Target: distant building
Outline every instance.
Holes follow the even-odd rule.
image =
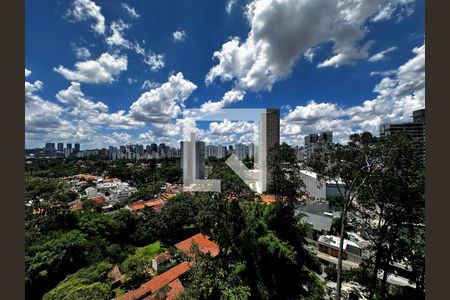
[[[248,146],[244,145],[245,144],[237,143],[239,144],[235,144],[235,154],[238,158],[238,159],[242,160],[247,156],[249,152],[248,150]]]
[[[218,146],[217,154],[217,158],[222,158],[226,156],[227,154],[227,150],[226,146]]]
[[[159,144],[158,151],[159,157],[166,157],[166,145],[164,143],[160,143],[162,144]]]
[[[304,155],[305,158],[309,158],[316,152],[322,151],[326,151],[328,148],[333,142],[333,136],[332,132],[322,132],[318,134],[311,134],[307,136],[305,136]]]
[[[70,154],[72,151],[72,144],[71,143],[67,143],[66,145],[66,149],[69,149]]]
[[[205,146],[205,156],[206,158],[211,157],[218,157],[218,148],[217,146],[209,145],[207,146]]]
[[[57,150],[58,152],[63,153],[64,151],[64,144],[62,143],[58,143],[57,146]]]
[[[80,144],[79,143],[75,143],[74,146],[74,153],[76,153],[80,152]]]
[[[414,111],[412,116],[414,122],[410,123],[388,124],[384,124],[380,126],[380,136],[386,136],[395,133],[405,133],[411,136],[417,143],[420,154],[423,162],[425,162],[425,109],[421,109]]]
[[[255,153],[255,145],[252,143],[251,142],[248,146],[248,154],[250,157],[254,157]]]
[[[54,156],[56,154],[55,143],[46,143],[44,148],[43,150],[45,155],[50,156]]]
[[[194,162],[186,162],[194,164],[192,167],[193,167],[194,171],[194,179],[204,179],[205,177],[205,142],[201,141],[195,141],[195,152],[194,156],[195,160]],[[190,145],[191,141],[181,141],[180,143],[180,147],[181,157],[180,162],[181,168],[184,168],[184,163],[185,159],[184,154],[184,149],[185,145]],[[191,148],[188,148],[188,155],[190,155],[189,150]]]

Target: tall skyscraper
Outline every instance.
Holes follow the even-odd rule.
[[[413,116],[412,114],[413,122],[411,123],[385,124],[380,126],[380,136],[384,136],[399,132],[405,133],[411,136],[417,143],[423,163],[425,163],[425,109],[421,109],[419,110],[413,111]]]
[[[165,157],[166,155],[166,145],[164,143],[160,143],[158,149],[159,158],[160,157]]]
[[[270,108],[261,116],[261,120],[259,126],[259,132],[258,161],[259,168],[261,168],[262,172],[261,174],[263,186],[261,187],[262,191],[265,191],[267,187],[271,182],[271,173],[269,169],[269,162],[271,151],[273,147],[280,144],[280,113],[279,109]]]
[[[68,151],[71,152],[72,148],[72,144],[71,143],[67,143],[66,145],[66,149],[70,150]]]
[[[280,113],[279,109],[269,108],[266,113],[267,122],[266,133],[267,142],[268,150],[275,145],[279,145],[280,143]]]
[[[45,143],[45,149],[47,150],[51,150],[55,148],[54,145],[56,144],[52,143]]]
[[[218,158],[222,158],[226,156],[227,154],[227,150],[226,146],[218,146],[217,155]]]
[[[63,153],[64,151],[64,144],[62,143],[58,143],[57,146],[57,151]]]
[[[74,146],[74,152],[76,153],[80,152],[80,144],[79,143],[75,143]]]
[[[319,151],[326,151],[328,148],[333,142],[333,136],[332,132],[322,132],[318,134],[310,134],[307,136],[305,136],[304,154],[305,158],[308,158],[315,153]]]
[[[181,141],[180,143],[181,157],[180,162],[183,169],[187,163],[191,165],[194,171],[194,175],[193,179],[205,179],[205,143],[202,141],[195,141],[195,151],[194,155],[189,151],[193,148],[189,147],[193,141]],[[194,161],[185,161],[185,152],[187,152],[188,156],[193,157]],[[187,147],[187,151],[183,151],[185,147]]]
[[[255,153],[255,147],[253,143],[250,143],[248,146],[248,154],[250,157],[254,157]]]
[[[206,158],[211,157],[218,157],[218,148],[217,146],[209,145],[207,146],[205,146],[205,156]]]
[[[55,143],[46,143],[44,149],[44,153],[49,156],[54,156],[56,154]]]
[[[156,143],[152,143],[150,146],[150,149],[151,153],[157,153],[158,151],[158,147]]]
[[[245,144],[237,143],[239,144],[235,144],[235,154],[238,158],[239,160],[243,160],[248,154],[248,146],[244,145]]]

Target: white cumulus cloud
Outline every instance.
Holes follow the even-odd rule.
[[[130,107],[130,115],[139,121],[142,121],[156,123],[166,123],[180,114],[184,102],[197,87],[195,84],[184,78],[183,74],[180,72],[175,75],[170,76],[167,82],[158,87],[143,93]]]
[[[121,72],[127,69],[127,56],[122,56],[112,55],[108,53],[104,53],[96,60],[82,61],[75,63],[75,70],[70,70],[60,65],[56,68],[53,69],[69,80],[92,84],[105,83],[112,83]]]
[[[105,34],[105,19],[101,12],[101,7],[97,5],[94,1],[88,0],[74,0],[70,8],[67,13],[68,16],[73,17],[74,20],[79,21],[93,20],[95,23],[91,25],[92,29],[96,32],[100,34]]]

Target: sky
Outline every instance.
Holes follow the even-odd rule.
[[[26,0],[25,19],[25,148],[43,147],[46,142],[80,143],[82,149],[100,148],[131,143],[149,144],[154,142],[178,145],[183,127],[192,125],[183,116],[183,110],[195,108],[209,113],[224,108],[279,108],[281,112],[281,140],[294,146],[303,144],[305,134],[333,131],[334,141],[345,143],[351,133],[366,131],[378,135],[381,123],[409,122],[413,111],[425,107],[425,65],[424,0],[172,0],[139,0],[119,1],[97,0],[38,1]],[[251,143],[254,124],[241,121],[227,120],[197,124],[197,137],[211,144]]]

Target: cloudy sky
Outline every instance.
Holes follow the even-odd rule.
[[[344,142],[352,132],[369,131],[378,135],[380,123],[409,121],[412,111],[425,107],[425,71],[424,0],[185,0],[119,1],[97,0],[36,1],[26,0],[25,108],[26,148],[42,147],[45,142],[80,142],[82,149],[129,143],[165,142],[174,145],[180,140],[183,126],[182,112],[187,108],[196,108],[211,112],[221,108],[259,108],[276,107],[281,109],[282,140],[294,145],[302,145],[304,134],[332,130],[337,141]],[[199,125],[198,135],[213,144],[248,141],[254,125],[243,122],[222,121]]]

